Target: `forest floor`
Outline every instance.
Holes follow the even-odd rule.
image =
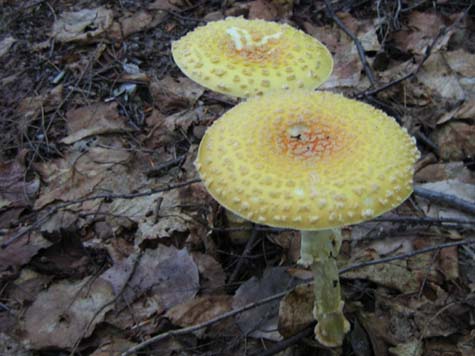
[[[135,355],[335,355],[312,338],[312,291],[309,272],[298,265],[300,240],[298,232],[255,225],[237,230],[230,228],[222,209],[206,192],[193,165],[198,146],[207,128],[239,100],[209,91],[184,76],[171,58],[171,42],[208,21],[237,16],[285,22],[321,40],[335,56],[335,71],[322,88],[364,101],[390,114],[415,137],[422,156],[415,169],[416,193],[397,209],[372,221],[343,229],[344,241],[339,259],[346,315],[352,326],[339,353],[360,356],[410,355],[475,356],[475,72],[475,9],[466,1],[383,0],[379,1],[320,1],[78,0],[0,0],[0,355],[117,355],[136,349]]]

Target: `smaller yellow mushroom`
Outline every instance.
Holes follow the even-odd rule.
[[[332,72],[333,64],[332,56],[326,47],[317,40],[301,31],[287,25],[273,22],[230,17],[224,20],[212,22],[197,28],[172,44],[172,52],[175,62],[186,75],[198,83],[217,92],[238,97],[248,97],[285,89],[306,89],[313,90],[326,81]]]
[[[341,243],[340,227],[371,219],[396,207],[409,197],[413,190],[412,181],[415,161],[420,157],[414,139],[390,117],[369,105],[331,93],[299,90],[253,98],[239,104],[215,122],[207,131],[200,144],[196,166],[206,188],[217,201],[229,210],[251,221],[272,226],[300,229],[302,238],[300,263],[313,269],[315,288],[314,316],[318,321],[315,331],[317,340],[329,347],[340,346],[350,326],[344,315],[336,259]]]

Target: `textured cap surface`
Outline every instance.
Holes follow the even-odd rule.
[[[277,90],[302,88],[313,90],[325,81],[331,73],[333,65],[332,57],[327,48],[314,38],[301,31],[284,24],[260,20],[248,20],[241,18],[227,18],[227,19],[210,23],[196,29],[172,44],[172,52],[175,62],[186,75],[200,84],[217,92],[239,97],[248,97]]]
[[[253,98],[236,106],[220,118],[208,129],[200,145],[196,165],[204,184],[213,197],[226,208],[252,221],[272,226],[311,230],[325,229],[359,222],[373,218],[399,205],[412,193],[413,166],[419,155],[414,139],[391,118],[381,111],[361,102],[349,99],[337,94],[321,92],[293,91]]]

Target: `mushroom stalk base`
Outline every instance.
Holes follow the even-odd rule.
[[[299,263],[306,267],[311,267],[313,272],[314,280],[314,292],[315,298],[313,312],[314,316],[318,322],[315,328],[315,338],[322,344],[328,347],[336,347],[341,346],[345,335],[350,330],[350,325],[343,313],[343,308],[344,304],[341,298],[341,294],[338,269],[336,263],[336,257],[339,252],[342,240],[340,229],[328,229],[330,230],[312,231],[301,231],[301,258]]]

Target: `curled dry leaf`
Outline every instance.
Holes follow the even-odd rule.
[[[154,298],[158,305],[158,313],[168,309],[173,306],[184,302],[193,298],[199,290],[199,273],[196,265],[186,249],[179,250],[174,247],[168,247],[164,245],[160,245],[156,250],[146,250],[141,257],[133,255],[119,263],[115,264],[102,275],[103,278],[111,283],[115,294],[117,295],[122,291],[121,298],[116,309],[120,310],[140,297],[146,293]],[[135,263],[137,263],[134,274],[130,276]],[[138,262],[135,261],[139,258]]]
[[[314,298],[313,287],[312,285],[299,285],[280,301],[279,312],[278,330],[282,336],[289,337],[296,334],[304,329],[312,323],[315,319],[313,315],[313,302]]]
[[[52,35],[58,42],[71,42],[75,41],[88,42],[94,42],[112,25],[113,15],[113,11],[102,7],[94,9],[84,9],[74,12],[68,12],[62,13],[53,25]]]
[[[92,334],[97,323],[101,322],[108,311],[113,308],[113,304],[107,305],[114,297],[111,285],[107,282],[100,278],[95,279],[87,278],[78,282],[61,281],[55,284],[45,291],[40,293],[34,302],[26,311],[24,319],[24,331],[32,349],[57,348],[63,348],[68,349],[74,346],[77,341]]]
[[[119,115],[117,108],[117,103],[114,102],[109,104],[102,103],[98,103],[69,111],[66,115],[66,123],[68,132],[68,136],[62,139],[62,143],[71,144],[84,138],[95,135],[117,133],[125,132],[130,130],[125,123],[124,118]]]

